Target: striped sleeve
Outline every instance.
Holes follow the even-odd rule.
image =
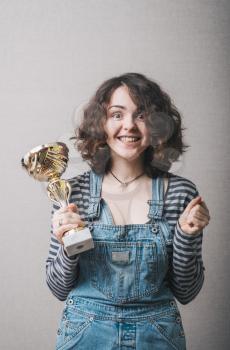
[[[195,235],[190,235],[182,231],[178,222],[178,218],[192,199],[199,195],[195,185],[190,181],[184,178],[177,176],[171,174],[169,187],[166,199],[165,208],[165,215],[171,227],[173,234],[173,249],[170,255],[170,260],[169,275],[168,273],[170,287],[178,301],[182,304],[186,304],[194,299],[201,289],[204,281],[204,270],[202,258],[202,243],[203,233],[202,231]]]
[[[48,257],[46,261],[46,278],[47,284],[51,291],[59,300],[64,301],[67,297],[69,293],[74,287],[78,280],[79,273],[80,273],[78,264],[79,256],[68,257],[63,247],[56,238],[53,233],[53,229],[51,226],[51,234],[49,252]],[[89,193],[89,175],[87,172],[80,176],[69,180],[72,188],[70,203],[75,203],[79,209],[79,213],[83,221],[85,221],[85,211],[84,209],[88,207]],[[52,214],[59,208],[55,204],[53,207]]]

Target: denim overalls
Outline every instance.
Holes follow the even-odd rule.
[[[95,248],[81,254],[79,259],[80,273],[76,286],[68,296],[58,332],[57,345],[57,350],[68,350],[72,349],[83,350],[186,350],[184,332],[179,311],[171,291],[168,286],[166,275],[168,271],[168,261],[167,246],[172,246],[172,234],[166,219],[162,216],[164,196],[163,177],[152,178],[152,199],[148,201],[150,223],[142,224],[114,225],[112,215],[106,203],[100,196],[103,177],[90,171],[90,201],[88,211],[88,223],[94,240]]]

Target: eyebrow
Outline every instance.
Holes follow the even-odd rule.
[[[112,108],[116,108],[125,109],[123,110],[127,109],[123,106],[121,105],[112,105],[114,106],[110,106],[108,109],[108,110]]]

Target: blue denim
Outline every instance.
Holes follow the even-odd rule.
[[[167,250],[172,246],[172,234],[168,223],[163,215],[164,194],[163,179],[160,177],[152,179],[152,199],[148,201],[150,223],[142,224],[114,225],[112,215],[106,202],[100,197],[103,176],[90,171],[90,202],[88,210],[88,216],[89,226],[94,240],[95,248],[89,251],[81,253],[79,261],[80,273],[76,287],[70,292],[66,302],[57,336],[57,350],[68,350],[72,349],[83,350],[135,350],[186,350],[184,331],[179,311],[173,295],[168,285],[167,276],[169,265]]]

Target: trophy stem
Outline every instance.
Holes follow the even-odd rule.
[[[69,200],[71,192],[71,187],[68,181],[61,179],[57,176],[53,176],[48,184],[47,189],[47,193],[50,199],[56,204],[60,207],[64,207],[69,205]]]

